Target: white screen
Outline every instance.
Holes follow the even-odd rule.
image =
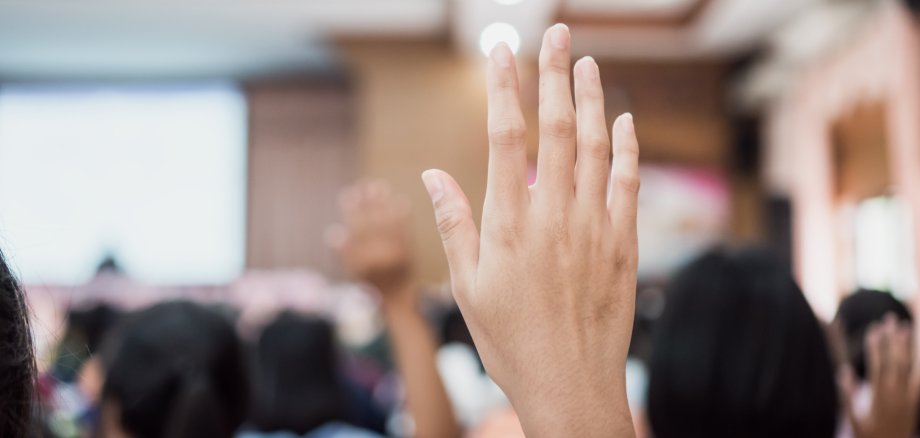
[[[91,277],[103,256],[113,254],[128,274],[144,281],[163,284],[224,282],[238,276],[244,264],[246,149],[246,110],[244,98],[237,88],[222,83],[190,86],[149,87],[133,86],[99,87],[3,86],[0,90],[0,246],[26,283],[80,284]]]

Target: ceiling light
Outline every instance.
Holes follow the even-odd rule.
[[[488,56],[495,45],[500,42],[505,42],[510,48],[513,53],[517,53],[520,46],[520,36],[516,29],[509,24],[501,22],[497,22],[491,24],[484,28],[480,36],[479,43],[482,53]]]

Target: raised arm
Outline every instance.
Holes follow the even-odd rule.
[[[920,367],[914,355],[912,328],[908,323],[899,322],[895,314],[888,314],[882,322],[871,325],[865,337],[865,345],[868,379],[871,390],[871,402],[867,411],[859,413],[856,407],[858,386],[853,370],[847,364],[840,377],[841,381],[844,409],[856,438],[906,438],[916,436],[917,426],[917,411],[920,404]]]
[[[540,58],[539,156],[537,184],[526,186],[526,130],[520,105],[515,60],[507,45],[499,44],[491,53],[487,68],[488,116],[490,143],[488,178],[481,233],[477,232],[466,195],[450,176],[439,170],[428,170],[421,176],[435,206],[435,214],[449,263],[453,290],[487,370],[512,401],[528,437],[572,436],[589,437],[634,436],[625,390],[625,364],[633,321],[638,253],[636,227],[637,194],[639,189],[638,148],[631,115],[619,116],[612,129],[612,174],[602,88],[597,65],[592,58],[579,59],[574,68],[574,108],[570,86],[570,34],[564,25],[555,25],[545,33]]]
[[[415,422],[415,436],[421,438],[449,438],[459,436],[460,430],[451,405],[436,366],[436,343],[428,324],[417,309],[417,286],[412,276],[413,264],[408,225],[409,204],[405,199],[393,195],[387,185],[378,182],[355,185],[342,193],[341,204],[344,226],[341,235],[332,239],[344,266],[356,278],[370,284],[381,292],[383,303],[382,308],[397,367],[405,383],[407,410]]]

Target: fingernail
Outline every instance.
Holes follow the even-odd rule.
[[[633,115],[629,112],[622,114],[622,118],[624,123],[624,128],[626,128],[629,132],[633,132],[635,131]]]
[[[434,170],[425,170],[421,176],[424,184],[433,203],[435,203],[443,197],[444,191],[443,183]]]
[[[595,79],[599,77],[599,70],[597,65],[594,59],[590,56],[586,56],[580,60],[577,64],[577,66],[580,71],[581,76],[587,79]]]
[[[570,40],[570,35],[568,27],[564,24],[559,23],[553,26],[550,32],[550,40],[553,46],[558,49],[565,49],[568,47]]]
[[[512,54],[510,49],[507,44],[503,42],[500,42],[494,46],[491,53],[491,58],[498,66],[503,67],[509,67],[512,62]]]

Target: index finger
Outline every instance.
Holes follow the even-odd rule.
[[[515,207],[519,207],[528,196],[526,154],[526,127],[520,104],[517,74],[514,57],[509,47],[504,43],[499,43],[493,49],[488,60],[487,75],[489,150],[488,179],[486,198],[486,209],[493,203],[504,206],[510,203],[512,208],[503,210],[507,212],[519,211]]]

